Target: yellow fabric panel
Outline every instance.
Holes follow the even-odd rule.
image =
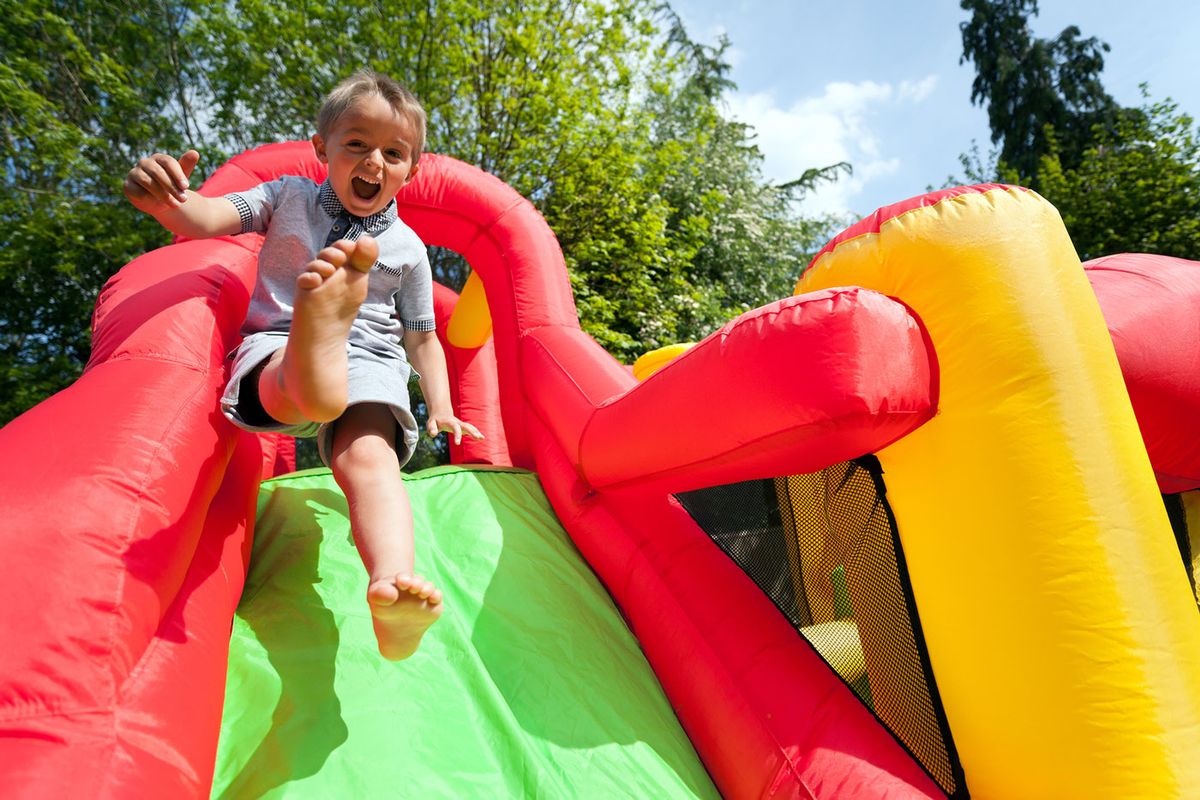
[[[842,679],[850,684],[862,680],[866,673],[866,665],[856,623],[852,620],[835,620],[801,627],[800,632],[805,636],[826,662],[830,664]]]
[[[632,372],[635,379],[639,381],[643,381],[692,347],[695,343],[681,343],[664,346],[648,352],[636,359],[632,367]]]
[[[481,347],[491,335],[492,321],[482,281],[473,270],[469,275],[449,320],[447,330],[447,340],[456,347],[467,349],[473,349]]]
[[[793,582],[797,595],[804,598],[813,624],[832,622],[836,619],[833,584],[829,578],[834,568],[845,563],[833,532],[824,522],[825,484],[820,472],[814,475],[801,475],[775,478],[775,486],[781,509],[781,517],[789,553],[789,561]]]
[[[1195,795],[1200,780],[1200,618],[1177,563],[1179,557],[1097,302],[1055,209],[1034,193],[998,189],[961,195],[901,215],[823,255],[798,282],[798,293],[847,284],[875,289],[908,305],[927,328],[939,364],[939,412],[929,423],[880,453],[935,675],[972,797],[979,800],[1023,798],[1174,798]]]
[[[773,479],[777,499],[781,512],[781,525],[787,551],[789,572],[794,593],[798,598],[803,597],[809,605],[804,579],[803,569],[804,565],[800,548],[799,532],[795,522],[795,514],[787,512],[793,507],[786,475]],[[830,601],[830,614],[827,619],[832,619],[832,604]],[[808,619],[810,623],[818,620]]]

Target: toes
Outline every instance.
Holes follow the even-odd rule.
[[[333,275],[337,269],[337,264],[327,259],[318,258],[312,262],[306,267],[307,271],[316,272],[324,278],[327,278]]]
[[[429,581],[419,575],[414,575],[413,578],[411,592],[426,600],[434,590],[434,585]]]
[[[433,583],[418,575],[397,575],[395,585],[398,590],[412,595],[421,599],[437,603],[441,602],[441,593]]]
[[[373,237],[363,235],[352,245],[353,249],[348,255],[350,266],[362,272],[369,272],[377,260],[379,252],[379,246]]]
[[[372,583],[368,588],[368,601],[373,604],[378,605],[389,605],[395,602],[399,598],[400,594],[396,586],[390,582],[381,580]]]
[[[297,277],[296,285],[298,289],[305,290],[310,290],[315,289],[323,283],[323,279],[319,274],[312,272],[305,272]]]
[[[327,260],[319,258],[308,263],[304,272],[297,277],[296,285],[299,289],[310,290],[318,287],[335,273],[337,268],[334,264]]]
[[[331,270],[346,265],[350,253],[354,251],[354,243],[344,239],[336,241],[334,244],[324,248],[317,254],[317,261],[327,261],[331,266]]]

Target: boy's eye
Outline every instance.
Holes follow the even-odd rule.
[[[402,152],[395,150],[388,150],[387,155],[391,158],[397,160],[402,160],[404,156]]]

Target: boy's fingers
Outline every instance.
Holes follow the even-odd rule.
[[[162,170],[165,178],[164,186],[180,200],[184,199],[186,190],[189,185],[188,179],[179,161],[168,155],[160,154],[155,157],[156,162]]]
[[[189,178],[200,158],[200,154],[194,149],[189,149],[180,156],[179,165],[184,176],[185,180]]]
[[[139,168],[130,173],[127,179],[134,187],[141,189],[141,193],[148,196],[161,203],[169,203],[167,191],[145,165],[140,165]]]
[[[146,158],[139,161],[139,166],[146,179],[143,184],[158,200],[166,201],[169,193],[173,193],[172,179],[168,175],[161,163],[154,158]]]

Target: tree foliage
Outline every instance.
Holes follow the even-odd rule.
[[[75,377],[87,356],[90,307],[102,282],[127,260],[167,241],[167,234],[123,202],[118,185],[136,157],[194,145],[202,154],[201,170],[210,170],[236,152],[266,142],[310,137],[319,100],[338,80],[363,65],[388,73],[414,88],[429,113],[428,147],[479,166],[505,180],[540,209],[563,246],[584,328],[625,361],[663,343],[697,338],[743,309],[783,295],[826,230],[824,221],[800,219],[793,202],[817,180],[835,178],[843,165],[811,171],[788,186],[766,183],[751,130],[724,117],[721,97],[731,88],[723,48],[693,43],[670,10],[650,0],[423,0],[315,2],[308,0],[132,0],[126,3],[55,0],[0,0],[4,62],[0,70],[0,153],[6,166],[0,274],[10,285],[0,316],[0,372],[5,381],[3,421]],[[443,253],[434,260],[438,279],[457,288],[467,275],[461,260]]]
[[[1142,107],[1122,108],[1105,92],[1100,78],[1107,46],[1093,37],[1082,39],[1078,28],[1070,25],[1054,40],[1036,39],[1029,31],[1028,18],[1037,13],[1037,0],[961,0],[961,7],[972,14],[961,26],[965,60],[975,61],[977,73],[971,100],[987,102],[993,142],[1002,145],[986,162],[976,150],[960,158],[968,181],[981,182],[996,180],[1033,187],[1058,208],[1081,258],[1088,259],[1119,252],[1145,252],[1200,259],[1200,158],[1194,121],[1170,101],[1151,102],[1144,84]]]
[[[151,220],[137,218],[120,198],[119,185],[134,156],[153,146],[176,147],[180,138],[169,108],[177,84],[174,71],[179,19],[164,6],[149,4],[131,14],[127,3],[89,1],[23,2],[0,0],[0,52],[0,160],[4,165],[0,198],[0,278],[7,288],[0,296],[0,423],[75,379],[90,352],[89,315],[99,287],[115,268],[143,251],[167,242],[167,235]]]
[[[1118,106],[1104,89],[1100,78],[1108,45],[1094,37],[1082,38],[1078,26],[1069,26],[1052,39],[1035,38],[1029,26],[1029,18],[1038,14],[1037,0],[961,0],[960,7],[971,14],[960,26],[964,52],[959,62],[974,61],[976,72],[971,97],[973,104],[986,104],[993,143],[1000,145],[1000,161],[1020,173],[1032,187],[1037,188],[1040,159],[1051,150],[1046,128],[1053,129],[1058,157],[1069,169],[1078,165],[1092,138],[1095,125],[1108,126],[1115,121]]]
[[[1041,160],[1042,192],[1058,209],[1082,260],[1110,254],[1127,252],[1156,253],[1200,261],[1200,128],[1171,101],[1147,102],[1145,106],[1121,115],[1114,129],[1097,128],[1094,141],[1086,149],[1078,166],[1065,167],[1056,141],[1051,136],[1050,151]]]

